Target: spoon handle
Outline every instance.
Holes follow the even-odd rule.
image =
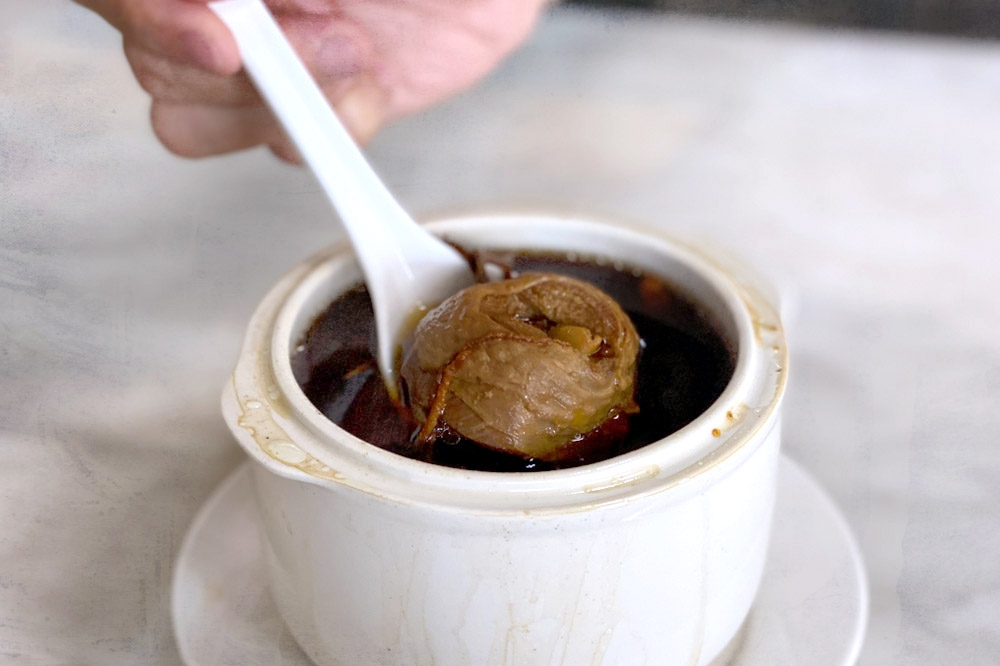
[[[305,160],[316,174],[321,186],[342,217],[349,234],[355,224],[363,224],[375,214],[379,217],[372,226],[379,228],[394,222],[393,217],[410,219],[378,178],[353,140],[334,113],[325,97],[291,46],[266,6],[259,0],[222,0],[210,3],[210,7],[231,29],[238,43],[245,68]]]
[[[374,302],[379,341],[379,365],[388,384],[392,376],[395,345],[403,322],[412,316],[412,309],[432,306],[472,280],[467,265],[456,250],[425,231],[414,222],[384,186],[338,118],[262,0],[220,0],[208,4],[234,34],[245,69],[312,171],[338,213],[353,245]]]

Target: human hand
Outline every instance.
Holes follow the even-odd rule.
[[[265,0],[291,42],[352,135],[363,143],[384,123],[426,107],[472,84],[496,65],[527,36],[545,0]],[[206,7],[207,0],[75,0],[100,14],[122,33],[125,55],[140,85],[152,96],[151,121],[155,134],[170,151],[185,157],[217,155],[266,143],[277,156],[291,162],[298,161],[296,153],[242,70],[237,46],[225,25]]]

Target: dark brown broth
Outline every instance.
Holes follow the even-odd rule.
[[[311,402],[334,422],[361,439],[395,453],[451,467],[492,471],[535,471],[578,466],[631,451],[679,430],[707,409],[722,392],[733,374],[736,359],[730,346],[705,318],[699,307],[658,278],[602,264],[546,255],[516,254],[512,268],[517,272],[544,271],[565,274],[593,283],[614,298],[630,316],[642,340],[637,381],[638,415],[620,416],[603,427],[609,436],[589,438],[591,444],[576,451],[573,458],[555,464],[492,451],[457,436],[440,439],[431,447],[416,447],[411,441],[416,427],[405,410],[391,402],[374,360],[376,344],[371,302],[363,286],[354,287],[335,301],[314,322],[292,360],[293,373]]]

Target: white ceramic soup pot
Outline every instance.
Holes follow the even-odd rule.
[[[510,473],[460,470],[409,459],[369,445],[335,425],[310,403],[292,375],[290,357],[317,316],[341,293],[362,279],[348,246],[339,245],[298,266],[273,288],[254,315],[234,375],[223,396],[224,417],[249,456],[271,591],[288,627],[309,656],[320,666],[692,666],[710,663],[736,634],[755,598],[767,552],[780,440],[779,407],[785,384],[786,350],[778,314],[762,295],[707,258],[657,232],[556,216],[494,215],[436,221],[429,229],[468,248],[555,251],[616,261],[666,279],[697,302],[736,351],[736,368],[731,382],[710,408],[681,430],[643,448],[600,462],[564,470]]]

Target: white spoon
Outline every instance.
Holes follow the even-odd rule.
[[[417,311],[433,307],[474,280],[466,260],[454,249],[417,225],[386,189],[340,121],[261,0],[222,0],[208,4],[232,32],[241,52],[244,67],[340,215],[362,269],[374,308],[378,346],[378,366],[391,393],[395,396],[394,360],[404,325],[413,321]]]

